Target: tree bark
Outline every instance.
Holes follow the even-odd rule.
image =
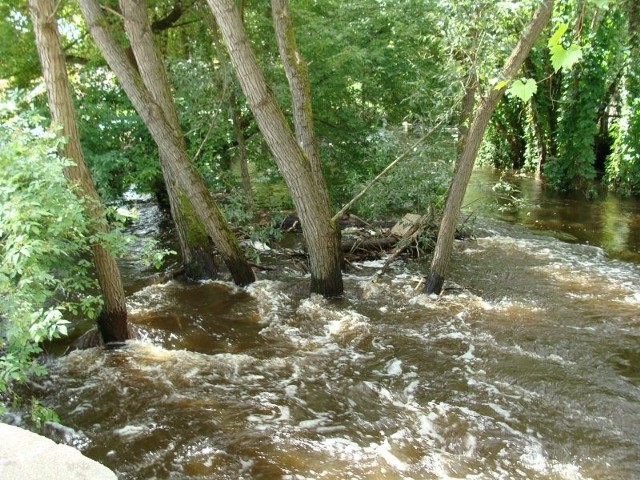
[[[328,297],[340,295],[344,292],[341,273],[342,257],[340,250],[340,231],[331,217],[332,209],[327,189],[320,187],[310,161],[296,140],[283,114],[266,82],[253,53],[239,13],[233,0],[207,0],[216,19],[226,45],[238,79],[259,127],[274,157],[291,193],[293,202],[301,220],[305,240],[309,251],[312,293],[318,293]]]
[[[466,143],[466,139],[469,131],[469,124],[471,120],[475,103],[476,94],[478,83],[477,75],[475,72],[475,65],[474,69],[468,73],[464,83],[464,92],[461,104],[458,120],[457,160],[461,157]]]
[[[120,0],[120,10],[124,18],[125,31],[129,39],[136,67],[146,87],[164,112],[165,118],[181,142],[181,148],[186,150],[181,132],[179,120],[172,97],[170,85],[164,65],[156,47],[144,2],[128,0]],[[175,224],[187,277],[198,280],[218,277],[219,270],[208,236],[202,223],[194,213],[189,197],[171,173],[166,156],[163,151],[159,151],[160,163],[167,190],[171,213]]]
[[[293,24],[290,16],[288,0],[271,0],[273,22],[280,55],[288,81],[292,98],[293,120],[296,139],[309,160],[318,188],[325,189],[327,188],[322,170],[313,121],[311,90],[308,74],[308,66],[298,49],[296,43]]]
[[[426,279],[425,286],[425,293],[441,293],[445,277],[451,258],[456,224],[466,190],[480,145],[492,114],[505,91],[506,87],[490,90],[481,101],[476,111],[468,133],[462,154],[457,162],[456,169],[448,194],[429,274]],[[550,19],[553,8],[553,0],[544,0],[535,13],[530,23],[505,63],[502,72],[501,79],[509,81],[514,78],[535,42]]]
[[[228,81],[227,71],[231,72],[219,36],[219,31],[214,17],[211,13],[208,17],[210,21],[210,27],[215,48],[223,73],[223,90],[229,92],[228,95],[229,108],[232,120],[234,135],[235,135],[238,148],[238,160],[240,167],[242,185],[247,197],[249,204],[253,206],[254,200],[249,169],[248,159],[245,136],[242,125],[240,108],[235,94],[233,82]]]
[[[65,174],[69,182],[78,186],[80,194],[85,200],[87,214],[92,217],[99,232],[106,232],[108,228],[101,201],[95,189],[88,169],[85,164],[72,102],[65,62],[55,16],[55,8],[53,0],[28,0],[33,22],[37,48],[48,96],[48,103],[54,124],[62,125],[61,135],[68,139],[62,150],[62,155],[74,161],[75,165],[65,168]],[[91,247],[99,283],[104,299],[104,306],[98,318],[98,326],[105,343],[126,341],[130,337],[128,326],[124,291],[118,266],[113,255],[97,243]]]
[[[239,247],[237,241],[205,186],[199,174],[191,162],[185,150],[181,132],[172,127],[162,107],[158,104],[140,76],[128,61],[124,52],[106,27],[106,22],[99,5],[95,0],[79,0],[79,4],[89,30],[110,67],[118,79],[133,105],[142,118],[159,148],[161,158],[169,173],[178,183],[185,193],[185,197],[179,200],[191,202],[194,213],[203,224],[207,234],[211,237],[236,284],[246,285],[255,281],[255,275]]]

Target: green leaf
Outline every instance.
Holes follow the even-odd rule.
[[[574,64],[581,60],[583,56],[582,49],[578,44],[572,44],[567,50],[559,44],[550,48],[551,54],[551,59],[553,67],[556,72],[561,69],[570,70]]]
[[[502,80],[495,85],[494,89],[496,90],[500,90],[508,85],[508,81],[506,80]]]
[[[560,39],[568,29],[568,25],[564,24],[560,24],[553,35],[552,35],[548,41],[548,46],[550,49],[559,44]]]
[[[593,4],[597,6],[596,7],[604,9],[608,9],[609,5],[609,4],[611,0],[587,0],[588,2]]]
[[[522,78],[514,81],[508,91],[509,94],[521,99],[523,102],[527,102],[537,91],[537,86],[536,81],[530,78],[526,79]]]

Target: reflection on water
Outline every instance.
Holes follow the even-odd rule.
[[[478,209],[485,214],[510,222],[521,224],[545,232],[549,232],[565,240],[600,246],[610,256],[640,263],[640,203],[633,199],[622,199],[615,195],[604,192],[596,199],[588,201],[582,193],[556,193],[545,188],[542,182],[530,178],[488,169],[479,169],[474,172],[465,201],[473,209]]]
[[[592,216],[603,215],[602,227],[588,228],[590,246],[578,233],[587,217],[570,216],[571,207],[554,217],[549,201],[540,198],[529,224],[560,233],[568,231],[581,241],[568,243],[501,221],[479,220],[477,238],[456,243],[448,293],[440,297],[420,295],[415,290],[425,266],[397,262],[378,284],[368,281],[381,263],[359,263],[346,277],[347,296],[335,301],[306,297],[307,281],[289,271],[261,273],[261,280],[245,290],[218,281],[192,284],[177,281],[147,287],[128,297],[132,320],[148,333],[146,342],[131,342],[121,349],[75,352],[52,363],[45,401],[59,411],[63,423],[76,430],[76,444],[89,456],[113,468],[122,479],[589,479],[632,479],[640,473],[640,347],[640,267],[614,258],[595,244],[626,215],[635,215],[626,203],[590,207]],[[618,252],[638,252],[630,233]],[[489,182],[476,179],[476,193]],[[521,194],[533,203],[533,194]]]

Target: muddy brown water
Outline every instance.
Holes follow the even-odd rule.
[[[222,282],[191,284],[175,281],[139,290],[128,298],[132,320],[146,331],[149,338],[117,349],[76,352],[52,362],[43,400],[59,412],[70,442],[126,479],[640,479],[640,269],[638,265],[639,204],[616,199],[593,202],[538,192],[532,180],[508,179],[529,204],[525,211],[500,200],[502,211],[491,210],[494,172],[477,171],[468,196],[471,209],[486,201],[483,218],[476,221],[477,238],[457,242],[447,293],[439,298],[421,295],[415,289],[428,264],[397,262],[378,284],[369,281],[381,263],[365,262],[354,266],[345,277],[346,296],[335,302],[306,296],[308,279],[291,270],[262,273],[259,282],[244,290]]]

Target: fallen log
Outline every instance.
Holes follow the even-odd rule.
[[[381,269],[374,274],[370,281],[374,283],[384,274],[392,262],[421,235],[427,226],[426,217],[425,215],[411,215],[413,216],[406,215],[400,223],[399,221],[397,226],[401,226],[403,234],[402,238],[397,243],[397,245],[391,255],[387,259]],[[394,228],[397,232],[399,229]]]
[[[369,252],[374,251],[385,251],[397,244],[399,240],[397,237],[391,236],[389,237],[381,237],[359,238],[343,240],[341,246],[343,253],[352,253],[358,251],[365,251]]]

